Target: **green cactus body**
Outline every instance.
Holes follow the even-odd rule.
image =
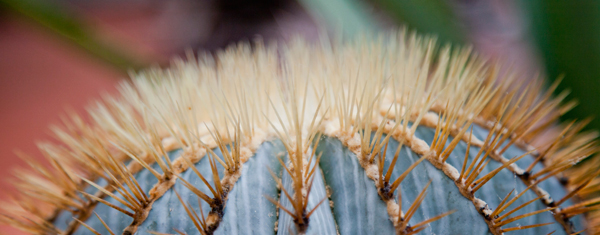
[[[108,98],[90,109],[92,123],[86,124],[76,115],[62,128],[52,128],[62,145],[40,145],[53,164],[51,168],[44,168],[30,162],[37,171],[19,179],[23,194],[18,208],[1,217],[2,221],[32,233],[47,234],[378,234],[570,234],[583,230],[593,235],[597,230],[597,195],[600,185],[595,158],[580,162],[597,151],[593,133],[579,133],[586,123],[554,124],[558,117],[572,106],[560,104],[564,96],[550,97],[555,84],[545,93],[540,82],[515,87],[515,76],[499,75],[495,66],[484,62],[466,50],[438,49],[433,41],[401,32],[336,46],[324,41],[314,46],[297,39],[286,46],[266,46],[257,41],[252,48],[244,43],[212,56],[204,55],[186,62],[177,61],[170,70],[151,70],[137,74],[130,84],[123,84],[120,98]],[[37,209],[38,198],[53,210],[47,211]]]

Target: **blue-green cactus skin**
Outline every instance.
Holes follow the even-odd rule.
[[[394,234],[395,230],[392,223],[389,219],[385,202],[379,196],[372,180],[368,178],[364,170],[360,164],[355,154],[341,144],[339,140],[329,137],[323,137],[320,142],[317,148],[317,153],[322,154],[320,162],[324,177],[330,189],[333,205],[333,212],[341,234]]]
[[[489,229],[483,218],[476,210],[472,202],[462,196],[453,181],[449,179],[446,175],[427,161],[423,161],[410,172],[402,182],[397,190],[401,190],[402,198],[403,211],[406,211],[414,201],[427,183],[431,180],[431,184],[427,191],[425,198],[411,219],[410,224],[415,224],[419,222],[435,216],[449,211],[456,210],[456,212],[430,224],[429,228],[425,229],[424,234],[486,234]],[[396,179],[411,165],[419,159],[418,155],[403,145],[392,173],[392,179]],[[386,173],[390,165],[393,157],[399,146],[397,141],[392,139],[388,145],[387,154],[384,170]],[[455,226],[460,224],[463,226]]]
[[[242,174],[229,194],[224,216],[223,220],[218,228],[214,233],[218,235],[223,234],[272,234],[274,230],[274,225],[278,218],[276,206],[265,198],[266,196],[277,200],[278,194],[277,183],[269,172],[269,168],[278,177],[281,173],[282,168],[280,162],[275,158],[282,155],[286,151],[280,141],[265,142],[260,146],[255,155],[251,158],[243,165]]]
[[[312,186],[308,202],[307,210],[312,210],[321,200],[325,200],[310,217],[309,227],[305,234],[336,234],[336,225],[330,208],[329,207],[329,202],[321,169],[318,166],[314,174]],[[293,234],[297,233],[293,219],[291,216],[282,210],[280,210],[277,234]],[[291,176],[285,171],[283,171],[282,184],[289,194],[293,196],[293,182]],[[293,207],[288,199],[285,195],[280,195],[280,202],[282,206],[293,211]],[[310,170],[316,164],[315,160],[311,161]]]
[[[338,140],[332,137],[322,137],[316,151],[317,155],[322,154],[309,197],[308,211],[326,197],[324,202],[310,218],[308,234],[396,234],[393,225],[389,218],[385,204],[379,197],[374,182],[367,177],[356,156]],[[241,176],[228,195],[223,219],[214,234],[288,234],[296,231],[292,218],[265,198],[267,196],[279,201],[282,205],[293,212],[293,207],[277,186],[267,169],[271,169],[282,181],[283,187],[293,195],[291,176],[282,170],[278,157],[286,160],[285,150],[280,141],[267,141],[260,146],[254,155],[243,166]],[[428,182],[432,181],[424,201],[409,222],[413,224],[452,210],[456,212],[430,224],[421,234],[488,234],[489,230],[484,220],[472,203],[460,194],[454,182],[427,161],[423,161],[405,178],[398,189],[402,192],[403,212],[407,209]],[[154,203],[149,215],[139,228],[137,234],[146,234],[150,232],[175,233],[175,229],[191,234],[199,234],[176,196],[175,191],[199,214],[198,197],[178,181],[175,186]],[[514,188],[513,196],[525,189],[525,185],[514,173],[504,169],[475,193],[476,197],[482,199],[493,209]],[[95,210],[115,233],[119,233],[132,222],[131,218],[99,202]],[[392,173],[392,181],[399,176],[420,157],[403,145]],[[522,226],[555,221],[550,211],[513,222],[502,227]],[[567,192],[556,178],[550,178],[539,185],[555,199],[561,199]],[[564,234],[564,229],[557,223],[546,226],[511,232],[511,234],[547,234],[553,231],[557,234]],[[461,141],[448,158],[447,163],[460,170],[468,144]],[[159,181],[147,170],[142,170],[134,175],[143,190],[147,193]],[[189,170],[179,175],[208,195],[213,195],[193,171]],[[435,129],[419,126],[414,135],[431,145]],[[213,186],[209,161],[205,156],[195,166]],[[383,172],[388,170],[399,143],[393,139],[389,143]],[[54,223],[59,228],[65,228],[72,219],[71,212],[62,212]],[[545,208],[541,201],[536,201],[510,216],[515,216]],[[96,217],[92,216],[84,222],[102,234],[109,233]],[[508,211],[536,197],[533,192],[528,192],[507,209]],[[511,145],[503,155],[507,158],[523,155],[524,151]],[[483,140],[489,132],[473,124],[473,136]],[[524,169],[533,162],[533,156],[527,156],[516,163]],[[492,160],[480,174],[483,175],[502,165]],[[583,220],[579,216],[571,219],[577,232],[583,228]],[[480,148],[471,146],[468,162],[472,161]],[[75,234],[92,234],[88,229],[80,227]],[[168,152],[171,159],[179,157],[181,150]],[[114,199],[106,196],[105,200],[118,206],[125,207]],[[208,214],[210,207],[201,200],[204,215]],[[223,168],[217,163],[219,175],[223,177]],[[534,169],[539,170],[543,165],[539,162]],[[161,172],[157,164],[152,164],[154,169]],[[216,148],[215,153],[222,158],[221,152]],[[568,200],[562,207],[573,204]],[[329,186],[330,198],[326,193]],[[333,208],[328,201],[332,200]]]
[[[493,210],[510,191],[514,189],[513,197],[528,187],[514,174],[507,169],[503,169],[475,193],[476,197],[481,199],[487,203]],[[507,227],[523,226],[542,223],[555,222],[555,220],[550,212],[546,212],[533,216],[527,217],[517,221],[508,224],[502,227]],[[556,178],[551,177],[545,181],[540,183],[539,186],[546,191],[554,198],[561,198],[566,195],[566,191]],[[511,234],[547,234],[555,230],[554,234],[566,234],[560,224],[555,223],[545,226],[511,232]],[[461,170],[468,144],[461,141],[448,158],[447,163]],[[417,137],[424,140],[430,145],[434,137],[435,131],[434,129],[419,126],[415,134]],[[547,207],[539,200],[510,215],[512,217],[546,208]],[[531,191],[528,191],[520,198],[505,210],[509,211],[538,196]],[[511,145],[503,155],[506,159],[521,156],[527,152]],[[481,140],[485,140],[489,132],[477,125],[473,125],[473,135]],[[484,175],[503,165],[495,161],[490,161],[479,175]],[[534,156],[527,156],[516,162],[519,167],[525,169],[534,161]],[[471,146],[468,162],[470,164],[477,154],[480,148]],[[583,228],[580,217],[576,217],[571,220],[574,224],[577,231]],[[539,162],[533,170],[536,171],[543,167]],[[567,201],[563,206],[571,205],[570,201]],[[449,138],[447,145],[454,139]],[[470,226],[474,223],[466,223]],[[430,225],[435,226],[436,222]],[[448,182],[454,184],[449,179]],[[449,215],[452,217],[457,215]]]
[[[202,203],[202,212],[206,216],[210,210],[210,206],[206,202],[201,200],[192,192],[186,187],[182,183],[178,182],[152,205],[152,209],[147,218],[138,229],[138,234],[148,233],[150,231],[166,233],[174,233],[174,229],[190,234],[197,234],[197,229],[192,222],[178,198],[175,191],[179,194],[184,202],[188,203],[189,207],[195,209],[200,216],[199,206],[198,202]],[[211,192],[201,179],[191,170],[187,170],[178,177],[183,178],[195,187],[204,193],[212,196]],[[208,157],[204,157],[194,165],[200,172],[204,173],[204,176],[213,188],[215,187],[212,178],[211,170]],[[222,166],[217,163],[217,170],[220,176],[223,176],[224,170]],[[222,152],[218,149],[214,149],[216,155],[222,158]],[[174,159],[177,157],[170,157]]]

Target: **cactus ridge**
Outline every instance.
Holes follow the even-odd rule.
[[[517,231],[576,233],[583,229],[590,233],[597,233],[598,158],[588,158],[598,151],[595,133],[580,132],[588,121],[555,124],[559,116],[574,106],[574,102],[563,104],[566,94],[551,96],[558,83],[553,84],[545,91],[540,79],[523,79],[495,63],[485,61],[467,49],[438,47],[433,39],[401,31],[343,43],[292,41],[286,46],[256,42],[231,47],[214,55],[189,56],[188,61],[177,60],[169,70],[151,69],[138,73],[120,87],[121,97],[108,97],[90,107],[90,124],[74,113],[65,119],[62,127],[51,127],[60,144],[41,143],[40,148],[52,165],[47,168],[20,155],[36,170],[17,173],[21,198],[5,208],[0,220],[26,231],[39,234],[80,234],[90,231],[95,234],[176,233],[223,234],[244,232],[260,234],[272,229],[279,234],[360,234],[375,230],[381,234],[460,233],[477,231],[495,234]],[[257,210],[270,216],[257,217]]]

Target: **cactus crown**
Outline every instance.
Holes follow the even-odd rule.
[[[523,80],[464,49],[437,46],[434,40],[402,31],[337,45],[324,40],[314,44],[295,39],[285,46],[256,42],[251,45],[242,43],[212,55],[207,54],[176,61],[169,70],[151,69],[132,75],[132,81],[121,84],[119,97],[107,97],[89,107],[90,124],[74,113],[64,120],[62,127],[51,127],[60,144],[41,143],[39,148],[52,165],[44,167],[22,155],[34,170],[17,173],[20,194],[14,204],[6,206],[2,221],[32,233],[73,234],[82,225],[93,231],[97,230],[84,222],[92,216],[97,216],[108,231],[113,230],[102,220],[103,214],[93,215],[94,209],[100,202],[134,219],[124,230],[122,234],[134,234],[146,219],[154,203],[177,184],[182,184],[211,207],[208,214],[199,214],[177,194],[189,218],[201,234],[211,234],[217,229],[227,206],[228,194],[234,190],[245,164],[265,141],[276,139],[281,140],[287,160],[278,159],[284,171],[291,176],[291,187],[285,187],[277,174],[272,173],[288,203],[268,197],[294,224],[290,232],[303,233],[309,229],[311,218],[328,197],[311,204],[309,199],[316,177],[322,177],[316,163],[320,162],[319,141],[325,136],[338,139],[357,159],[386,208],[395,232],[399,234],[416,234],[454,211],[450,211],[422,221],[410,221],[422,204],[429,184],[422,189],[411,205],[402,204],[400,186],[409,173],[423,161],[428,162],[453,182],[460,193],[484,219],[491,233],[495,234],[547,225],[543,223],[507,228],[511,222],[551,211],[554,219],[546,222],[559,224],[568,234],[576,232],[569,219],[580,214],[586,214],[588,231],[595,234],[598,224],[596,213],[600,180],[596,178],[598,157],[576,164],[597,152],[594,133],[580,133],[586,121],[555,125],[560,115],[573,107],[574,103],[563,103],[566,93],[553,98],[554,84],[545,92],[540,79]],[[520,192],[510,192],[499,204],[490,205],[475,194],[501,171],[511,171],[527,188]],[[397,177],[392,177],[402,145],[421,157]],[[539,184],[550,179],[560,179],[567,192],[563,197],[554,199]],[[146,170],[158,181],[148,190],[143,190],[134,174]],[[466,142],[467,148],[460,165],[447,163],[456,147]],[[66,228],[58,229],[53,222],[63,211],[70,211],[74,218]],[[203,191],[179,175],[192,170],[208,189]],[[520,215],[512,213],[534,202],[542,202],[547,208]],[[429,143],[416,135],[418,127],[427,127],[436,131]],[[518,156],[505,156],[510,146],[517,146],[527,152]],[[193,165],[208,157],[208,172],[201,172]],[[394,154],[384,151],[393,139],[401,145]],[[474,136],[474,124],[488,130],[484,138]],[[534,192],[537,198],[523,203],[517,201],[527,192]],[[178,149],[183,150],[179,157],[170,159],[169,152]],[[483,171],[491,162],[500,163],[488,172]],[[526,166],[516,164],[524,158],[531,158]],[[97,188],[96,192],[89,192],[89,185]]]

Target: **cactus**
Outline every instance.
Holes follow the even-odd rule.
[[[573,103],[561,104],[565,96],[551,97],[555,84],[544,90],[540,79],[520,80],[516,74],[501,71],[501,66],[484,60],[467,49],[437,46],[433,39],[402,31],[336,44],[323,40],[316,44],[294,39],[286,45],[265,44],[260,41],[239,44],[213,55],[206,54],[175,61],[170,69],[150,69],[134,75],[131,81],[122,83],[119,97],[108,97],[89,108],[90,123],[74,114],[61,126],[51,128],[60,144],[39,144],[51,164],[48,168],[28,159],[33,170],[18,175],[19,196],[15,203],[6,206],[1,221],[28,232],[42,234],[415,234],[500,234],[507,233],[548,234],[597,233],[598,159],[589,157],[597,152],[594,133],[580,133],[586,121],[555,124],[559,116],[573,107]]]

